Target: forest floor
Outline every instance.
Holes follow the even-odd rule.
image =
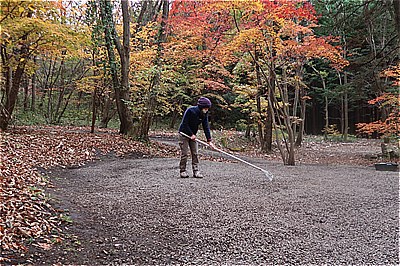
[[[24,156],[17,152],[13,156],[17,156],[22,162],[27,161],[48,178],[45,192],[47,201],[63,220],[56,235],[47,241],[45,237],[39,240],[31,240],[27,253],[5,252],[7,264],[58,265],[84,264],[91,265],[151,264],[156,265],[176,264],[195,265],[243,264],[248,265],[273,264],[297,265],[312,264],[361,264],[398,265],[399,232],[398,201],[399,173],[395,172],[376,171],[370,157],[380,152],[379,140],[359,140],[349,143],[342,143],[307,141],[297,153],[298,165],[293,167],[283,166],[276,154],[256,154],[246,150],[236,154],[274,174],[274,181],[268,181],[260,171],[221,157],[214,151],[201,149],[201,169],[205,175],[204,179],[179,179],[178,174],[178,152],[173,134],[153,134],[153,144],[147,146],[121,138],[117,133],[105,131],[92,135],[80,132],[86,129],[51,128],[19,128],[3,136],[9,149],[24,151]]]

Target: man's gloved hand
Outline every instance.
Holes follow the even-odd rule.
[[[193,135],[189,138],[194,141],[196,139],[196,135]]]

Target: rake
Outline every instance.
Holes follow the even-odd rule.
[[[215,150],[226,155],[239,161],[246,164],[263,172],[270,181],[272,181],[273,177],[273,175],[268,171],[259,167],[244,160],[236,156],[222,150],[218,148],[214,147],[212,147],[207,143],[203,141],[196,138],[195,141],[205,146],[210,147]],[[178,132],[183,136],[189,138],[191,137],[182,132]]]

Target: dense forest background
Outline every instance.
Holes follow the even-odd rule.
[[[388,116],[392,118],[390,134],[396,134],[397,124],[393,127],[393,121],[398,120],[399,38],[399,1],[388,0],[232,1],[116,1],[94,0],[87,1],[2,1],[0,23],[2,28],[1,53],[0,128],[6,130],[10,125],[35,124],[87,125],[119,128],[121,133],[145,139],[151,127],[169,127],[175,130],[186,107],[195,103],[199,95],[207,96],[215,103],[210,114],[213,129],[233,128],[257,135],[264,150],[269,150],[274,130],[301,144],[302,134],[336,133],[347,139],[349,134],[378,137],[382,135]],[[371,126],[378,121],[385,122],[377,127]]]

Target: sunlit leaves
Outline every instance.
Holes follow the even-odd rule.
[[[75,57],[84,55],[83,47],[88,44],[86,36],[87,34],[85,27],[74,27],[70,24],[66,24],[62,23],[62,13],[59,4],[51,1],[5,1],[8,3],[2,3],[1,8],[2,12],[0,18],[2,30],[2,37],[1,42],[7,50],[9,54],[7,64],[13,65],[18,63],[21,57],[26,58],[31,55],[49,54],[60,55],[62,51],[69,51],[65,54],[69,57]],[[25,46],[27,54],[19,52]],[[16,10],[23,12],[16,15]]]

